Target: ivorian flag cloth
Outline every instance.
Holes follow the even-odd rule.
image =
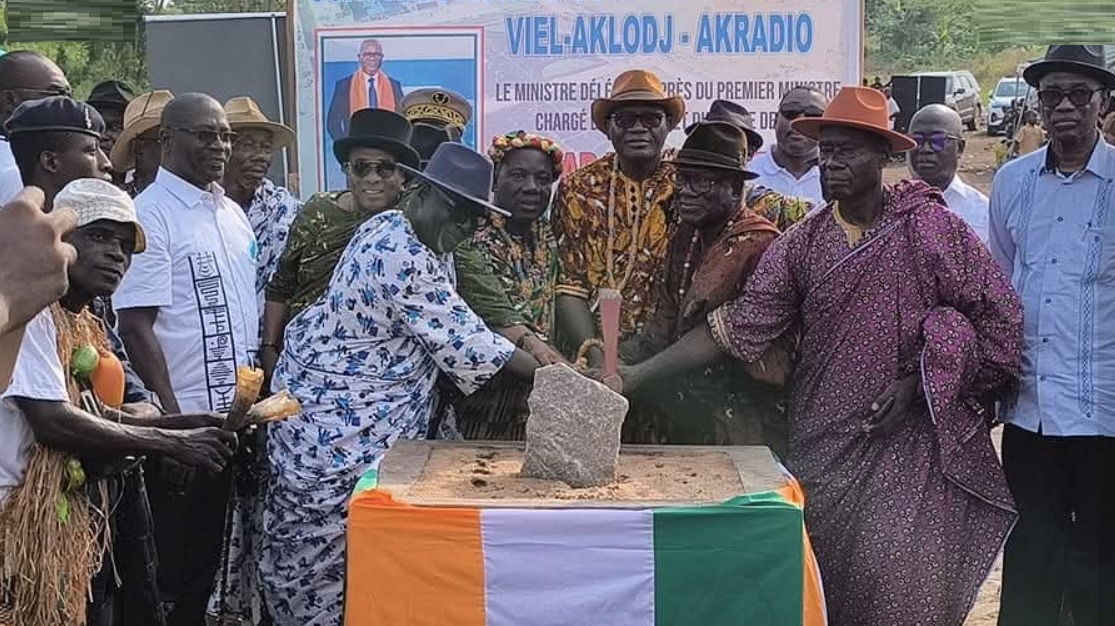
[[[345,626],[825,626],[826,622],[820,575],[804,530],[801,489],[793,479],[780,491],[741,496],[717,505],[644,509],[539,509],[417,507],[397,502],[389,493],[375,488],[375,474],[368,474],[349,504]]]

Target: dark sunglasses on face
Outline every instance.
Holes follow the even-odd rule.
[[[930,133],[911,133],[910,136],[915,142],[918,149],[927,144],[928,144],[932,152],[943,152],[949,140],[961,140],[963,137],[942,132],[932,132]]]
[[[621,111],[612,115],[613,122],[621,129],[625,130],[633,128],[638,121],[645,129],[656,129],[661,126],[665,118],[664,114],[658,111],[649,111],[639,112]]]
[[[171,127],[171,130],[182,132],[192,135],[202,143],[206,145],[218,142],[231,145],[237,138],[237,133],[230,131],[217,131],[209,129],[194,129],[178,127]]]
[[[1076,87],[1066,92],[1057,88],[1046,89],[1038,91],[1037,95],[1040,102],[1045,108],[1054,108],[1060,105],[1063,100],[1067,97],[1074,106],[1079,107],[1087,105],[1092,99],[1095,93],[1102,90],[1083,87]]]
[[[779,112],[781,116],[790,121],[801,117],[816,118],[823,116],[823,109],[816,107],[799,107],[791,105],[780,107]]]
[[[358,178],[363,178],[373,171],[381,178],[388,178],[394,175],[398,170],[397,166],[394,162],[384,161],[361,161],[348,162],[344,165],[344,169]]]
[[[486,218],[480,214],[474,211],[459,209],[457,200],[437,186],[431,185],[431,187],[444,203],[446,209],[450,214],[452,222],[463,229],[477,230]]]

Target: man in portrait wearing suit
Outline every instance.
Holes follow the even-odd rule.
[[[403,97],[402,87],[399,81],[391,78],[381,69],[384,57],[382,45],[375,38],[362,41],[358,57],[359,67],[354,74],[337,81],[333,94],[327,117],[327,132],[334,141],[347,136],[349,121],[352,113],[365,108],[378,108],[399,112]]]

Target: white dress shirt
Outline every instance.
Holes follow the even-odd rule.
[[[983,243],[988,244],[989,198],[977,189],[962,181],[957,174],[950,185],[944,190],[943,194],[950,209],[962,217],[973,229]]]
[[[258,245],[250,223],[236,203],[225,196],[222,188],[214,182],[204,191],[161,167],[154,182],[135,199],[138,217],[146,232],[147,250],[136,256],[113,300],[117,310],[152,307],[159,308],[154,330],[164,354],[175,396],[182,411],[226,411],[235,392],[236,367],[253,364],[258,350],[259,315],[256,290]]]
[[[23,189],[24,185],[7,138],[0,138],[0,206],[10,201]]]
[[[778,165],[772,155],[773,147],[757,155],[749,162],[747,169],[760,175],[750,183],[767,188],[784,196],[800,198],[809,201],[815,206],[821,206],[825,204],[821,188],[819,167],[815,164],[800,178],[795,177],[792,173]]]

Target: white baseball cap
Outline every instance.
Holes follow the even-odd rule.
[[[111,183],[100,179],[85,178],[71,181],[56,195],[52,205],[56,209],[68,209],[74,211],[78,217],[77,228],[101,220],[106,220],[126,224],[132,224],[135,228],[136,245],[134,253],[142,253],[146,247],[146,236],[142,226],[138,220],[133,200],[127,193]]]

